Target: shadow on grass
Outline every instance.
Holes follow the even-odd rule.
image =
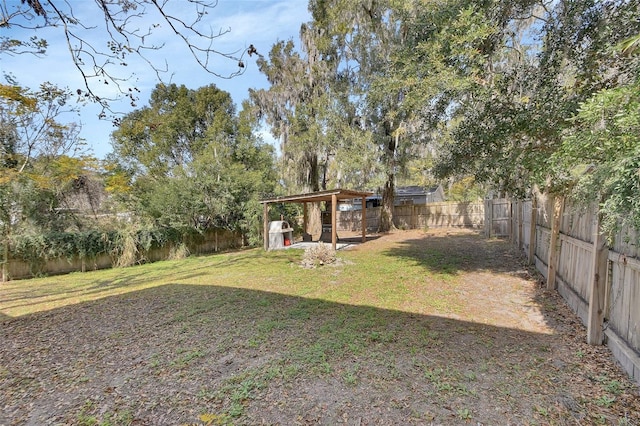
[[[522,267],[519,254],[505,240],[487,239],[479,232],[454,230],[450,232],[425,233],[423,237],[404,240],[396,244],[391,248],[384,251],[384,255],[401,259],[406,261],[410,264],[420,266],[433,273],[448,275],[456,275],[461,272],[486,271],[511,274],[529,278],[527,271]]]
[[[137,265],[125,268],[117,268],[95,271],[80,272],[30,280],[22,280],[12,281],[4,285],[6,290],[0,305],[5,309],[25,308],[43,303],[43,300],[51,304],[80,297],[86,299],[99,298],[120,291],[126,292],[130,288],[143,287],[145,283],[162,280],[180,281],[194,279],[208,275],[212,268],[235,267],[242,268],[260,261],[266,261],[265,254],[258,250],[242,250],[242,251],[196,256],[187,259],[194,264],[186,272],[176,267],[173,261],[162,261]],[[43,280],[50,280],[53,284],[49,286],[41,286]],[[287,258],[283,261],[290,262],[296,260]],[[270,262],[278,257],[271,255]],[[32,286],[31,282],[38,283],[37,287]]]
[[[214,413],[231,422],[244,424],[355,423],[365,420],[388,424],[425,423],[466,424],[470,420],[484,424],[521,424],[533,419],[582,419],[589,414],[572,393],[571,371],[577,371],[560,336],[444,318],[231,287],[171,284],[3,321],[0,349],[0,396],[4,406],[0,423],[78,423],[81,416],[113,419],[120,413],[128,412],[136,424],[181,424],[195,422],[201,413]],[[558,398],[568,401],[567,406],[558,405]],[[581,392],[594,383],[581,384]],[[562,365],[550,362],[562,358]]]

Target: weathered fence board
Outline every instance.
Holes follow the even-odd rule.
[[[445,202],[441,203],[433,203],[395,206],[393,216],[394,225],[400,229],[420,229],[430,227],[469,227],[482,228],[484,221],[484,207],[482,202],[470,203]],[[361,209],[351,211],[337,211],[337,231],[360,231],[362,213]],[[367,208],[367,230],[374,232],[378,230],[381,209],[379,206],[374,208]]]
[[[640,252],[637,245],[637,230],[624,229],[615,237],[611,246],[605,249],[609,267],[604,267],[604,273],[599,269],[597,278],[593,262],[600,257],[595,255],[594,237],[597,233],[597,221],[594,215],[595,210],[578,210],[566,204],[559,219],[559,244],[556,249],[557,267],[553,279],[557,279],[558,290],[567,303],[589,328],[589,336],[601,336],[603,330],[607,337],[607,342],[613,353],[630,375],[640,383],[640,312]],[[536,201],[536,215],[532,215],[532,203],[524,203],[522,209],[514,208],[511,213],[515,216],[509,229],[511,241],[522,249],[522,244],[513,233],[521,231],[517,221],[522,221],[522,237],[526,246],[528,233],[533,236],[535,255],[533,260],[538,270],[549,281],[549,268],[551,233],[554,215],[554,198],[540,196]],[[592,298],[592,287],[596,279],[602,282],[603,288],[598,288],[598,297]],[[600,311],[603,306],[605,315],[589,315]],[[532,218],[536,223],[535,230],[531,226]],[[608,320],[606,326],[602,323],[604,319]]]
[[[551,230],[538,225],[536,235],[536,257],[542,261],[546,267],[549,255],[549,250],[551,234]],[[546,270],[545,275],[546,277]]]
[[[634,230],[627,227],[624,227],[616,237],[611,248],[615,252],[619,253],[631,258],[640,258],[640,247],[634,242],[638,240],[638,233],[640,230]]]
[[[350,211],[336,211],[337,231],[352,231],[354,232],[361,231],[362,221],[361,223],[362,215],[362,210],[354,210]],[[367,231],[374,232],[378,230],[381,207],[366,208],[366,219]]]
[[[609,327],[613,329],[618,335],[629,343],[635,348],[640,348],[640,269],[637,264],[631,262],[624,256],[615,254],[610,252],[609,261],[612,262],[611,273],[611,286],[609,298],[610,302],[609,309]]]
[[[80,271],[87,271],[112,268],[116,262],[116,258],[107,254],[101,254],[95,257],[89,258],[74,257],[70,259],[62,258],[43,260],[35,265],[19,259],[9,259],[8,266],[8,274],[10,279],[21,279],[41,275],[57,275]],[[206,232],[200,241],[187,244],[190,254],[204,254],[242,246],[242,239],[239,234],[226,230],[220,229]],[[168,259],[171,253],[172,245],[154,248],[140,254],[140,262],[153,262]]]
[[[489,237],[508,237],[512,235],[511,230],[512,224],[511,205],[511,201],[507,199],[489,199],[484,202],[485,214],[484,224],[485,228],[485,234]]]
[[[560,230],[563,235],[573,237],[587,243],[592,243],[594,234],[593,225],[593,213],[575,209],[570,206],[567,206],[561,222]]]
[[[558,274],[564,282],[569,284],[572,288],[587,304],[589,300],[589,273],[592,261],[591,256],[593,248],[591,244],[566,235],[560,235],[561,247],[559,251]]]

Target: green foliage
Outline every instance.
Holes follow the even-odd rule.
[[[146,175],[157,177],[170,175],[175,167],[187,165],[214,141],[225,142],[234,132],[234,107],[229,94],[212,85],[193,90],[183,86],[158,84],[152,93],[149,105],[126,115],[120,122],[117,130],[113,133],[114,149],[119,156],[125,159],[133,160],[144,169]]]
[[[144,254],[152,249],[169,245],[175,248],[174,253],[175,257],[188,255],[188,244],[202,240],[202,235],[191,228],[178,229],[174,228],[155,228],[150,229],[111,231],[106,232],[94,231],[72,233],[58,232],[43,234],[33,234],[13,235],[10,241],[10,250],[12,258],[24,260],[30,264],[32,272],[38,273],[45,262],[52,259],[65,259],[70,262],[75,259],[92,259],[103,254],[111,256],[117,266],[128,266],[145,261]]]
[[[61,192],[78,176],[78,172],[86,165],[87,159],[80,156],[83,143],[78,137],[79,127],[74,123],[63,124],[59,120],[63,115],[73,111],[74,107],[69,107],[71,92],[43,82],[38,91],[34,91],[18,86],[12,77],[5,75],[9,84],[0,84],[0,238],[2,242],[3,278],[6,272],[4,266],[8,260],[10,239],[12,235],[29,231],[38,232],[44,229],[48,231],[64,229],[66,223],[58,214]]]
[[[560,148],[553,156],[556,175],[573,187],[572,196],[582,207],[599,202],[603,221],[603,229],[610,237],[623,226],[630,226],[640,230],[640,148],[640,80],[636,80],[634,84],[600,91],[587,101],[582,103],[576,116],[572,121],[574,130],[565,137]]]
[[[416,27],[406,30],[420,39],[415,48],[408,44],[408,51],[396,53],[397,75],[394,80],[389,72],[384,78],[407,91],[403,101],[424,116],[427,123],[441,121],[433,172],[437,178],[473,176],[477,182],[488,184],[501,193],[519,197],[526,196],[535,185],[544,191],[571,195],[575,204],[584,208],[599,204],[604,231],[611,237],[624,226],[640,228],[640,97],[640,58],[637,54],[640,6],[638,2],[569,0],[554,3],[552,7],[540,8],[534,2],[514,1],[503,4],[464,6],[465,2],[444,2],[417,15]],[[418,32],[418,27],[433,21],[428,31]],[[490,16],[501,16],[503,21],[491,21]],[[410,7],[405,13],[416,13]],[[441,19],[419,19],[427,16]]]
[[[465,177],[452,184],[447,194],[447,198],[449,201],[468,202],[482,200],[486,194],[486,190],[482,186],[477,183],[473,177]]]
[[[149,106],[127,115],[113,135],[115,152],[110,164],[109,187],[138,217],[142,223],[149,222],[156,228],[189,228],[199,231],[213,227],[239,231],[245,235],[247,242],[258,242],[261,228],[260,208],[257,202],[262,193],[272,193],[276,179],[273,165],[274,149],[255,136],[256,123],[248,105],[237,115],[229,94],[212,85],[195,90],[175,85],[159,85],[153,92]]]

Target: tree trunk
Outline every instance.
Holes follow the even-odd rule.
[[[395,177],[393,173],[388,173],[387,182],[386,180],[382,195],[382,203],[380,220],[379,225],[379,232],[387,232],[395,228],[393,221],[394,198],[395,194]]]
[[[321,204],[318,201],[314,203],[309,203],[307,211],[307,226],[303,231],[311,236],[312,240],[316,241],[320,238],[322,231]],[[305,155],[308,167],[307,174],[307,181],[303,192],[317,192],[321,190],[320,183],[320,168],[318,162],[318,157],[316,153],[310,152],[306,152]]]
[[[387,140],[385,152],[385,158],[387,165],[387,179],[383,188],[381,214],[378,232],[388,232],[394,229],[393,216],[395,192],[395,183],[396,153],[399,135],[392,136],[391,124],[387,122],[384,126]]]
[[[314,203],[309,203],[307,213],[307,228],[303,231],[310,235],[313,241],[316,241],[320,238],[322,231],[321,207],[319,201]]]

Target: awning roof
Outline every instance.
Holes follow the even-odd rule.
[[[334,189],[332,190],[328,190],[309,193],[278,197],[270,199],[261,200],[260,204],[282,203],[286,202],[293,203],[317,202],[322,201],[331,201],[334,194],[338,200],[359,198],[363,198],[374,194],[371,192],[366,192],[342,189]]]

